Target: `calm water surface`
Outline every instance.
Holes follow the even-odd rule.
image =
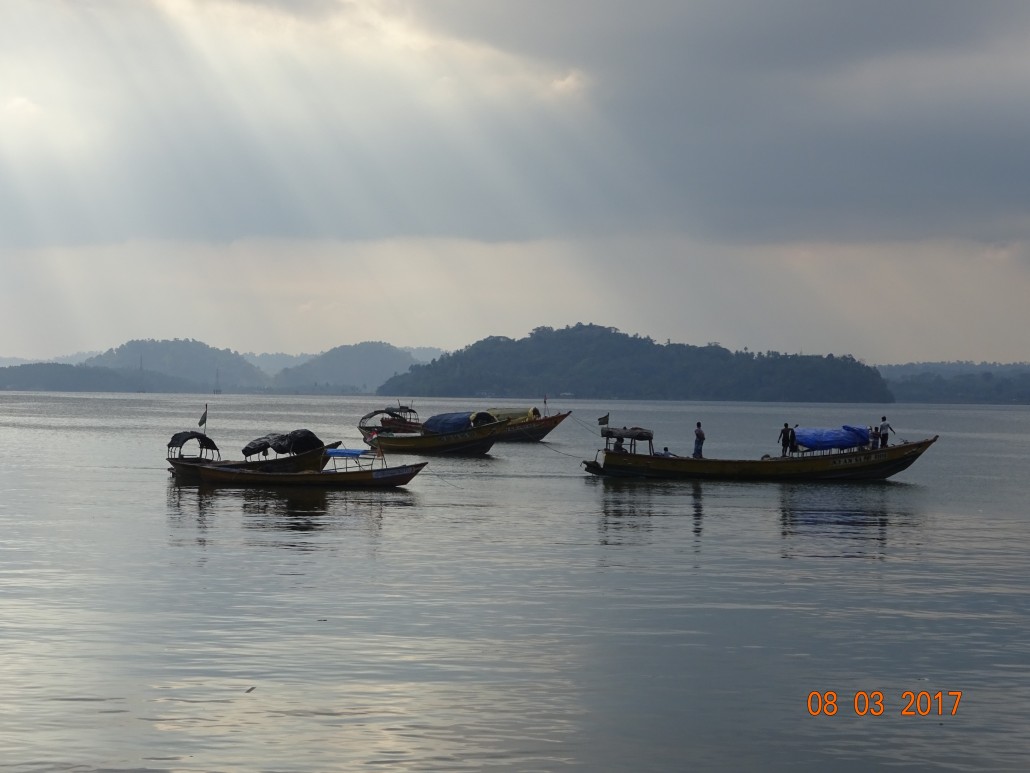
[[[586,476],[580,465],[598,446],[596,417],[611,411],[611,423],[654,427],[658,443],[686,452],[697,419],[708,430],[707,456],[748,457],[774,452],[782,422],[832,426],[877,420],[883,407],[701,403],[552,403],[575,412],[544,444],[496,446],[489,458],[436,460],[403,491],[287,494],[177,486],[162,459],[171,433],[195,427],[206,400],[211,403],[209,433],[232,459],[257,435],[303,427],[358,448],[357,419],[382,403],[376,399],[0,393],[0,764],[9,771],[392,771],[949,770],[1025,770],[1030,764],[1030,585],[1027,501],[1030,413],[1026,408],[890,406],[887,413],[902,438],[942,437],[914,467],[884,484],[615,483]],[[837,692],[837,714],[810,716],[809,693]],[[856,713],[855,694],[882,692],[882,716]],[[414,401],[423,416],[465,405],[429,399]],[[906,691],[942,697],[903,714]]]

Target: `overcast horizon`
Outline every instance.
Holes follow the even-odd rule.
[[[537,327],[594,323],[663,341],[804,354],[849,354],[868,364],[947,361],[1014,363],[1030,361],[1030,158],[1029,5],[989,0],[842,1],[568,0],[559,3],[456,0],[6,0],[0,11],[0,357],[47,359],[117,347],[131,339],[190,338],[242,352],[316,352],[369,340],[455,350],[492,335],[523,338]]]

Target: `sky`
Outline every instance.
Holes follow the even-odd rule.
[[[488,336],[524,337],[536,328],[593,323],[664,341],[788,353],[852,355],[869,364],[948,360],[1024,362],[1030,354],[1030,3],[987,0],[420,0],[1,0],[0,5],[0,357],[46,358],[115,347],[131,339],[190,338],[242,352],[313,353],[364,341],[458,349]]]

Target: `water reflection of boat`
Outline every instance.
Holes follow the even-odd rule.
[[[670,482],[660,485],[642,487],[629,480],[621,478],[604,478],[597,482],[603,483],[602,496],[602,516],[599,526],[601,544],[623,544],[645,542],[644,537],[665,528],[680,529],[683,517],[692,517],[695,551],[700,545],[704,516],[703,494],[705,485],[695,480],[689,488]],[[685,495],[688,491],[690,496],[688,509]]]
[[[883,480],[909,468],[939,437],[904,443],[877,449],[859,446],[821,449],[801,452],[782,457],[767,456],[753,460],[738,460],[684,457],[654,453],[653,431],[639,427],[621,428],[604,427],[605,448],[597,451],[594,459],[582,462],[588,472],[595,475],[631,478],[748,481],[844,481]]]
[[[324,451],[337,448],[342,444],[339,440],[326,445],[308,429],[300,429],[287,433],[272,433],[253,440],[242,449],[244,460],[223,460],[216,442],[204,433],[193,431],[185,431],[174,434],[167,445],[166,461],[171,465],[169,469],[177,479],[183,482],[200,482],[200,467],[214,467],[222,469],[234,469],[257,470],[269,472],[297,472],[305,470],[321,470],[329,460]],[[188,453],[194,440],[198,449],[193,453]],[[267,456],[270,450],[277,454],[272,457]]]
[[[374,534],[379,533],[385,518],[392,512],[400,514],[418,505],[419,499],[409,488],[372,489],[278,488],[247,487],[239,488],[184,485],[172,477],[168,486],[168,513],[176,544],[184,540],[206,545],[209,532],[225,517],[235,524],[237,516],[243,515],[241,526],[248,531],[268,534],[262,540],[279,547],[304,551],[333,549],[336,542],[310,538],[316,533],[357,529]]]
[[[886,552],[889,534],[920,526],[918,498],[921,488],[907,484],[885,484],[856,487],[843,483],[839,485],[825,484],[815,485],[786,483],[780,487],[780,520],[781,534],[785,539],[804,538],[803,542],[793,543],[792,553],[801,548],[806,554],[813,552],[822,556],[853,557],[882,557]]]

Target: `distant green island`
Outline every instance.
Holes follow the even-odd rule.
[[[72,364],[69,360],[15,364],[0,367],[0,391],[30,391],[362,395],[403,398],[420,397],[472,397],[539,400],[545,396],[592,399],[686,400],[780,402],[1030,404],[1030,364],[943,362],[869,366],[846,354],[807,355],[729,350],[718,344],[663,343],[600,325],[581,323],[559,329],[541,326],[522,339],[491,336],[452,353],[430,348],[402,349],[380,341],[340,346],[316,355],[254,354],[214,348],[194,339],[134,340],[106,352],[91,354]]]
[[[519,396],[566,395],[589,399],[716,400],[784,402],[893,402],[892,394],[878,371],[848,356],[785,355],[778,353],[732,352],[716,344],[701,346],[673,343],[660,344],[651,339],[592,324],[580,324],[562,329],[538,328],[521,340],[492,336],[426,364],[412,366],[409,371],[387,380],[377,391],[383,396],[476,396],[510,398]]]

